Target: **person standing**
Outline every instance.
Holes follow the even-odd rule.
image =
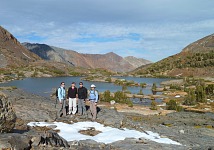
[[[75,82],[72,82],[71,87],[69,87],[68,92],[68,96],[67,97],[69,101],[69,110],[68,114],[71,115],[71,114],[75,115],[77,110],[77,96],[78,98],[77,88],[75,86]]]
[[[87,89],[83,86],[83,82],[81,82],[79,83],[78,94],[78,115],[87,115],[86,110],[85,101],[87,97]]]
[[[96,87],[93,83],[91,86],[91,90],[89,92],[89,97],[90,105],[90,109],[92,116],[92,121],[95,121],[97,116],[97,107],[98,97],[98,93],[95,89]]]
[[[66,116],[65,101],[66,92],[65,91],[65,82],[61,82],[60,87],[58,89],[58,94],[59,108],[58,117]]]

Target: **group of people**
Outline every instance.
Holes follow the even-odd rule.
[[[86,107],[85,102],[88,100],[90,103],[90,110],[92,117],[92,121],[94,121],[96,119],[97,115],[97,106],[98,96],[98,92],[94,89],[97,87],[93,84],[89,87],[92,88],[88,91],[83,85],[83,82],[79,82],[79,88],[76,87],[76,83],[74,81],[68,89],[68,91],[66,94],[65,86],[65,82],[61,82],[60,86],[57,91],[57,97],[59,105],[59,116],[74,115],[85,116],[87,117]],[[66,111],[66,103],[68,100],[68,111]],[[78,109],[77,111],[77,107],[78,105]],[[66,96],[67,94],[67,98]]]

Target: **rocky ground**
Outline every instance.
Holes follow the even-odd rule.
[[[99,109],[97,122],[101,123],[105,125],[117,128],[125,128],[138,130],[142,132],[153,131],[151,132],[159,133],[161,137],[167,137],[182,144],[182,146],[156,143],[143,138],[136,139],[130,138],[108,144],[101,143],[91,140],[71,141],[67,141],[58,135],[56,131],[46,127],[31,127],[27,126],[27,123],[33,121],[48,121],[46,122],[60,121],[69,123],[81,121],[89,121],[91,117],[87,118],[79,116],[69,117],[71,116],[56,118],[55,100],[53,100],[39,96],[27,93],[19,89],[1,89],[1,94],[9,98],[1,98],[2,102],[4,100],[11,102],[13,110],[16,116],[16,121],[10,121],[14,123],[10,128],[14,127],[11,133],[0,133],[0,149],[75,149],[81,149],[85,150],[89,149],[104,149],[127,150],[131,149],[135,150],[144,149],[170,150],[174,149],[183,150],[191,149],[198,150],[208,150],[214,149],[214,114],[212,113],[175,112],[169,113],[165,115],[160,115],[160,113],[155,113],[151,115],[144,109],[145,114],[140,111],[131,111],[133,112],[126,111],[120,112],[119,108],[114,105],[111,105],[103,103],[98,104]],[[1,110],[10,108],[10,104],[9,106],[4,105]],[[139,105],[135,107],[131,110],[139,109]],[[3,127],[1,121],[0,127]]]

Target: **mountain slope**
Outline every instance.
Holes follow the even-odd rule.
[[[8,66],[15,66],[26,65],[31,62],[33,62],[37,60],[41,60],[41,58],[36,55],[28,50],[23,46],[20,43],[14,36],[5,29],[4,28],[0,26],[0,62],[1,60],[0,68],[2,68]]]
[[[43,44],[39,44],[23,43],[24,46],[31,51],[35,53],[44,59],[54,61],[68,63],[72,65],[77,67],[90,68],[96,69],[97,68],[102,68],[116,72],[127,72],[136,69],[137,67],[152,62],[143,59],[139,59],[134,57],[130,57],[124,58],[112,52],[105,54],[82,54],[72,50],[68,50],[52,46],[50,46]],[[57,57],[59,59],[54,59]]]
[[[129,57],[125,57],[124,59],[131,64],[136,68],[140,67],[141,66],[148,65],[146,64],[151,64],[152,62],[148,60],[140,58],[138,58],[131,56],[127,56]]]
[[[198,41],[192,43],[183,49],[182,52],[194,52],[192,53],[201,52],[209,52],[214,50],[214,34],[207,36],[199,40],[196,40]]]
[[[198,77],[206,76],[213,77],[214,75],[214,34],[212,34],[197,41],[193,43],[192,43],[186,47],[179,53],[175,55],[171,56],[151,65],[139,68],[135,70],[135,74],[142,75],[142,74],[146,75],[147,74],[157,76],[200,76]]]

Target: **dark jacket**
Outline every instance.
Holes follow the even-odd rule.
[[[78,95],[77,89],[75,86],[73,90],[72,87],[69,87],[68,92],[67,98],[76,98],[77,93]]]
[[[86,99],[87,97],[87,89],[84,87],[80,87],[82,88],[78,88],[78,98],[81,99]]]

